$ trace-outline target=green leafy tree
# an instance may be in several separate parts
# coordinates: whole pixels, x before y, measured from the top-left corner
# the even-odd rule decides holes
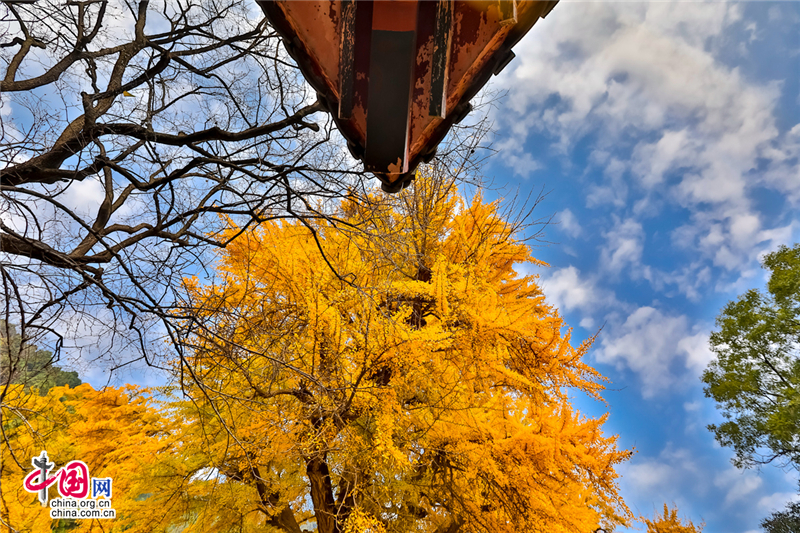
[[[768,533],[795,533],[800,530],[800,502],[791,502],[784,511],[775,512],[769,517],[765,519],[761,522],[761,527]]]
[[[74,388],[82,383],[76,371],[66,371],[54,364],[57,360],[50,351],[39,349],[18,333],[13,325],[0,321],[0,388],[12,383],[24,385],[28,388],[38,389],[39,393],[44,396],[50,388],[67,385]]]
[[[702,376],[706,395],[716,401],[726,420],[721,424],[709,426],[719,443],[735,449],[734,465],[746,468],[776,461],[796,468],[800,467],[800,361],[798,349],[800,338],[800,244],[792,248],[782,247],[764,258],[763,267],[771,272],[766,294],[753,289],[727,305],[717,319],[718,330],[711,334],[710,345],[716,356]]]

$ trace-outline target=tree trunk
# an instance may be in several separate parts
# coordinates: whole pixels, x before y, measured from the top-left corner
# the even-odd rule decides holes
[[[318,533],[336,533],[337,529],[336,525],[335,507],[330,474],[326,461],[326,454],[321,454],[307,459],[307,473],[310,484],[310,491],[317,523],[317,529]]]

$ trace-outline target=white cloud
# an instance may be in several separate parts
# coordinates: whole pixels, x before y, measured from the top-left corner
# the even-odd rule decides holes
[[[687,129],[677,131],[667,131],[656,143],[641,143],[636,146],[633,152],[632,173],[638,176],[644,186],[650,188],[662,183],[665,174],[679,166],[688,166],[685,157],[687,151],[697,148],[691,145],[698,141],[689,139],[689,133]]]
[[[710,361],[715,357],[709,346],[709,333],[705,330],[692,335],[686,336],[679,340],[677,347],[679,351],[686,354],[686,367],[699,375],[708,365]]]
[[[604,308],[616,305],[616,300],[611,292],[598,287],[595,281],[591,278],[582,277],[580,272],[574,265],[543,274],[540,279],[542,289],[549,303],[562,312],[579,311],[586,315],[598,312]],[[592,323],[590,317],[587,325]]]
[[[537,110],[543,125],[563,138],[565,145],[574,142],[590,123],[594,128],[597,121],[609,121],[605,126],[618,133],[623,124],[645,129],[663,127],[671,107],[688,117],[699,102],[713,101],[716,95],[703,93],[715,79],[714,58],[703,49],[708,38],[719,34],[735,15],[738,8],[724,5],[693,5],[693,9],[667,4],[649,4],[585,3],[561,5],[520,44],[516,68],[503,75],[501,80],[511,91],[511,105],[523,116],[555,93],[560,97],[563,108],[553,115]]]
[[[744,273],[750,264],[754,263],[766,252],[774,250],[781,244],[790,243],[797,225],[794,221],[785,225],[767,229],[763,228],[758,214],[749,211],[733,212],[721,220],[707,213],[695,212],[690,223],[675,228],[671,233],[671,239],[674,246],[699,253],[710,260],[711,264],[729,271],[737,270]]]
[[[685,379],[687,372],[693,376],[698,375],[712,356],[706,345],[708,334],[703,331],[692,331],[688,318],[684,315],[668,315],[653,307],[645,306],[637,309],[627,317],[623,323],[613,323],[601,334],[599,347],[595,352],[596,361],[616,365],[619,369],[628,368],[638,374],[641,380],[641,393],[644,398],[650,398],[679,386],[685,386],[689,380]]]
[[[503,158],[506,164],[514,170],[515,175],[525,178],[529,177],[533,172],[543,167],[541,164],[532,158],[530,154],[524,152],[519,154],[509,153],[505,153]]]
[[[72,181],[61,196],[61,202],[69,209],[74,210],[77,214],[91,216],[96,215],[98,209],[105,197],[105,188],[98,178],[94,177],[90,177],[81,181]]]
[[[779,510],[781,510],[790,502],[800,501],[800,494],[789,492],[776,492],[759,498],[758,507],[765,513],[770,513]]]
[[[700,410],[701,404],[698,400],[693,402],[685,402],[683,406],[685,411],[690,412],[695,412]]]
[[[602,184],[595,183],[588,186],[586,197],[586,203],[587,207],[595,207],[607,205],[612,205],[616,207],[623,207],[626,203],[628,199],[628,187],[624,177],[627,170],[628,164],[615,157],[605,157],[603,160],[605,182]]]
[[[655,497],[656,501],[663,502],[673,498],[669,496],[680,494],[690,487],[695,494],[705,492],[708,488],[709,483],[699,475],[704,471],[696,462],[696,454],[686,448],[677,448],[671,443],[667,443],[657,457],[632,459],[629,464],[620,468],[627,489],[639,495]]]
[[[639,464],[632,464],[628,470],[626,477],[633,485],[639,489],[645,490],[658,488],[663,485],[671,479],[675,477],[674,467],[655,461],[647,461]]]
[[[763,482],[757,475],[749,471],[744,471],[731,467],[726,470],[716,475],[714,481],[714,485],[719,488],[726,490],[726,494],[724,504],[728,506],[747,499],[750,495],[761,487]]]
[[[619,273],[627,266],[636,266],[640,263],[644,244],[644,233],[641,223],[629,218],[624,220],[615,217],[614,228],[602,233],[607,242],[602,249],[600,259],[602,268],[613,273]]]
[[[649,265],[644,265],[641,270],[642,277],[650,282],[651,286],[657,291],[663,291],[667,297],[673,297],[677,294],[683,294],[690,300],[696,302],[701,300],[701,293],[708,288],[713,278],[712,270],[701,261],[695,261],[688,264],[684,264],[670,272],[666,272]],[[675,289],[669,289],[672,285]]]
[[[570,209],[565,209],[559,213],[558,217],[559,229],[564,233],[570,237],[575,238],[581,235],[582,229],[577,218]]]
[[[652,509],[635,508],[651,503],[658,512],[664,502],[675,503],[682,515],[699,525],[704,519],[698,511],[718,516],[723,513],[749,519],[755,516],[762,517],[775,510],[784,508],[786,502],[800,500],[800,495],[789,492],[771,492],[765,476],[753,471],[740,471],[729,465],[717,468],[695,449],[667,442],[655,456],[634,456],[629,463],[619,466],[618,471],[621,475],[621,487],[623,495],[634,512],[652,516]],[[697,514],[684,514],[691,509]],[[704,507],[697,505],[706,499]]]
[[[527,135],[523,132],[528,128],[523,127],[524,120],[512,127],[512,130],[516,130],[520,132],[520,136],[515,135],[511,135],[497,143],[496,148],[503,154],[502,159],[503,164],[513,170],[515,175],[525,178],[527,178],[534,172],[543,166],[524,150],[524,141]]]
[[[753,190],[762,187],[773,189],[797,205],[800,201],[800,125],[782,133],[776,123],[783,82],[755,82],[717,57],[721,50],[730,50],[732,27],[755,39],[760,31],[744,18],[741,5],[721,3],[691,3],[691,10],[679,2],[637,3],[562,3],[518,45],[516,64],[501,75],[499,82],[511,95],[497,113],[502,142],[514,143],[516,159],[529,134],[537,131],[552,140],[554,150],[568,157],[579,141],[594,133],[588,167],[601,170],[603,179],[584,187],[586,206],[622,210],[633,202],[637,216],[651,216],[670,203],[694,213],[681,233],[685,247],[705,262],[684,277],[711,265],[731,271],[746,267],[753,261],[752,250],[760,244],[772,231],[787,235],[782,227],[768,227],[753,198]],[[637,241],[628,240],[628,248],[606,258],[625,263],[635,261],[640,251]]]

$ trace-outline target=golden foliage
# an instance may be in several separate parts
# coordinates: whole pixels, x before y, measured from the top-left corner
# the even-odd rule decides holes
[[[582,360],[593,339],[573,348],[564,321],[545,300],[533,276],[519,276],[519,265],[541,265],[499,212],[499,203],[460,200],[452,184],[424,177],[402,195],[347,202],[339,208],[340,225],[271,222],[245,232],[231,224],[227,237],[239,236],[220,254],[218,282],[206,286],[187,278],[187,311],[194,314],[193,348],[178,384],[189,399],[172,389],[160,403],[134,387],[94,391],[90,386],[56,387],[43,397],[13,384],[6,392],[0,421],[7,441],[0,450],[0,517],[20,531],[46,531],[53,525],[46,511],[21,485],[32,458],[44,449],[58,466],[75,459],[85,461],[93,477],[112,477],[117,520],[79,520],[74,531],[182,532],[279,531],[297,533],[314,523],[320,533],[379,533],[485,531],[584,532],[627,522],[631,515],[617,493],[615,466],[630,456],[601,431],[605,420],[582,417],[569,404],[570,391],[582,391],[599,399],[602,377]]]
[[[644,517],[639,518],[647,527],[647,533],[701,533],[703,529],[703,523],[699,526],[695,526],[691,521],[687,519],[685,524],[677,515],[678,510],[676,506],[671,511],[665,503],[662,516],[656,515],[652,521]]]
[[[23,385],[9,385],[0,414],[4,439],[0,447],[0,510],[3,522],[0,531],[38,532],[49,531],[54,524],[49,515],[49,509],[43,508],[36,495],[25,491],[23,484],[24,477],[32,470],[31,459],[45,450],[57,469],[74,460],[81,460],[87,465],[91,477],[112,478],[112,506],[117,514],[117,519],[77,520],[71,530],[77,533],[106,530],[126,524],[135,516],[138,526],[127,531],[152,531],[152,520],[157,517],[158,509],[147,508],[146,495],[154,489],[153,478],[145,475],[146,470],[153,474],[151,466],[154,457],[164,455],[169,436],[162,425],[163,420],[147,395],[149,391],[129,386],[95,391],[90,385],[84,384],[74,388],[54,387],[43,397],[35,391],[24,390]],[[49,499],[59,497],[55,484],[49,488]]]
[[[187,278],[188,308],[202,327],[193,331],[194,346],[180,386],[193,398],[173,403],[174,416],[183,422],[180,454],[207,466],[206,478],[189,477],[183,503],[171,502],[187,533],[242,530],[300,532],[300,526],[315,523],[319,533],[346,531],[404,532],[511,531],[584,532],[624,522],[631,516],[617,493],[615,467],[630,456],[601,431],[604,420],[583,417],[569,405],[569,391],[582,391],[599,398],[602,377],[582,360],[592,340],[574,348],[560,314],[546,302],[534,276],[519,276],[518,265],[537,264],[526,244],[515,237],[515,227],[500,216],[497,203],[461,200],[452,184],[423,177],[400,195],[342,204],[337,225],[268,222],[246,232],[231,224],[227,238],[241,233],[220,255],[217,281],[209,285]]]

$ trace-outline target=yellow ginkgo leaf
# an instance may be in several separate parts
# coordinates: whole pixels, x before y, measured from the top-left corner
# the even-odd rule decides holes
[[[140,518],[146,509],[169,508],[163,523],[194,523],[185,533],[221,531],[215,524],[243,524],[257,530],[264,522],[251,511],[268,507],[272,525],[285,518],[292,524],[321,517],[318,531],[356,533],[428,532],[459,529],[459,524],[494,533],[525,531],[586,532],[628,523],[633,517],[618,493],[615,468],[632,454],[617,447],[617,437],[603,434],[604,417],[587,418],[568,403],[574,389],[599,398],[603,377],[583,361],[592,339],[574,347],[563,319],[545,298],[535,276],[519,276],[520,265],[537,264],[525,242],[515,236],[515,225],[503,218],[500,202],[486,203],[480,195],[467,202],[443,177],[418,174],[413,186],[394,196],[371,196],[368,201],[350,199],[331,209],[348,227],[366,230],[348,233],[324,221],[314,222],[313,230],[302,223],[267,221],[255,228],[240,229],[229,218],[217,267],[221,282],[205,285],[191,277],[185,284],[195,319],[207,326],[192,338],[192,354],[185,362],[202,380],[208,394],[187,378],[180,383],[192,401],[178,398],[166,408],[176,425],[174,440],[179,444],[153,460],[150,480],[159,479],[141,508],[130,533],[154,529]],[[183,457],[198,458],[213,478],[166,472]]]
[[[123,91],[123,96],[129,97],[133,97],[135,96],[131,93],[127,91]]]

